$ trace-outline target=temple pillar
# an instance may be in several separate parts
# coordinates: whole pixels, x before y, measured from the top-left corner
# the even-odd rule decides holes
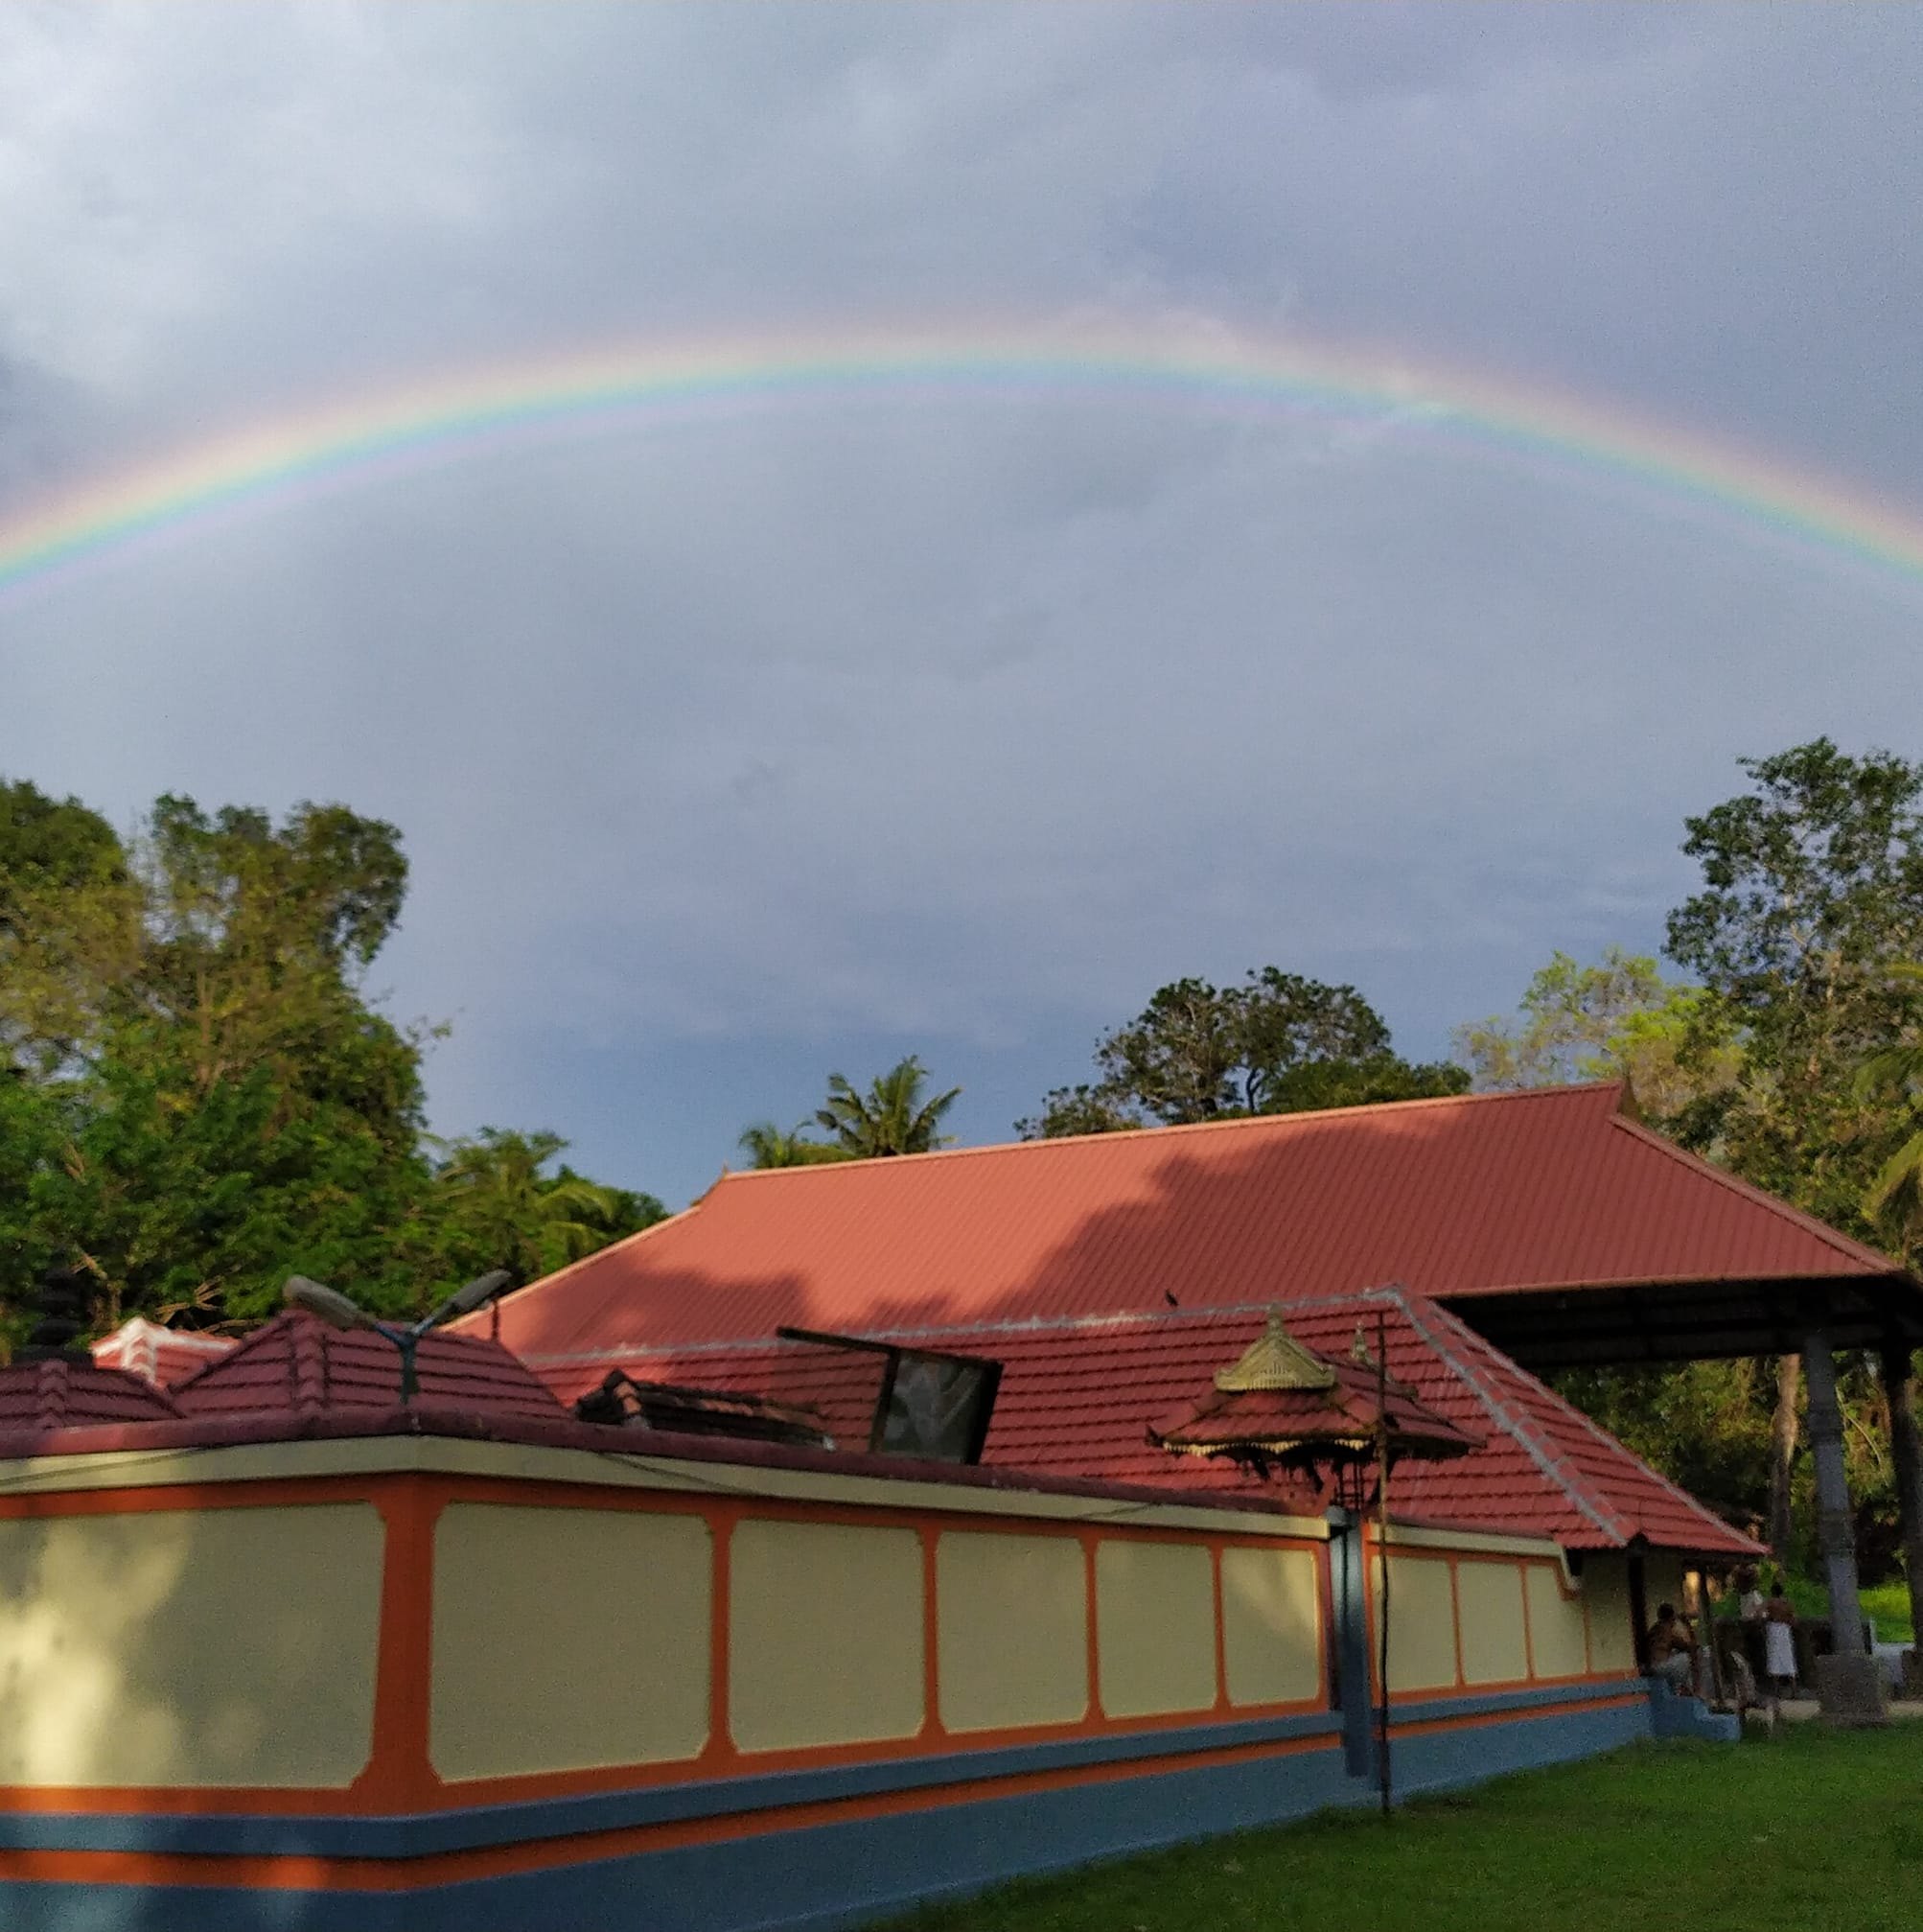
[[[1899,1510],[1899,1524],[1912,1616],[1912,1631],[1923,1632],[1923,1444],[1917,1428],[1914,1366],[1910,1347],[1892,1342],[1882,1353],[1882,1366],[1890,1415],[1890,1442]],[[1908,1696],[1923,1692],[1923,1637],[1919,1637],[1905,1660],[1905,1691]]]
[[[1338,1507],[1329,1510],[1331,1581],[1335,1628],[1333,1646],[1347,1775],[1357,1778],[1374,1775],[1376,1764],[1368,1611],[1369,1595],[1362,1517],[1356,1512]]]
[[[1824,1721],[1842,1726],[1887,1722],[1887,1690],[1880,1667],[1865,1647],[1855,1548],[1855,1528],[1846,1478],[1843,1427],[1834,1359],[1827,1334],[1819,1329],[1809,1335],[1804,1351],[1809,1433],[1814,1467],[1819,1548],[1828,1593],[1834,1653],[1817,1660],[1817,1682]]]

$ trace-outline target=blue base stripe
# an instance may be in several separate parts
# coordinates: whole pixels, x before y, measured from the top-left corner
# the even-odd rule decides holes
[[[965,1895],[1011,1878],[1376,1800],[1372,1782],[1346,1775],[1339,1737],[1332,1732],[1325,1746],[1238,1762],[1100,1780],[1033,1795],[978,1799],[883,1817],[783,1830],[409,1892],[370,1894],[18,1883],[0,1886],[0,1921],[22,1932],[527,1932],[527,1928],[591,1926],[602,1932],[820,1932],[876,1920],[934,1897]],[[1513,1719],[1394,1739],[1396,1785],[1402,1796],[1469,1784],[1494,1775],[1595,1753],[1652,1734],[1650,1703],[1602,1704],[1619,1686],[1585,1697],[1564,1695],[1562,1710],[1518,1704]],[[1405,1717],[1471,1714],[1465,1707],[1488,1700],[1448,1700],[1406,1709]]]

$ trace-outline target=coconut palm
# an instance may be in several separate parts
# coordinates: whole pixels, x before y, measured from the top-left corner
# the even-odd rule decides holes
[[[568,1145],[563,1138],[545,1130],[527,1133],[484,1127],[475,1137],[444,1143],[434,1175],[446,1245],[460,1255],[459,1268],[484,1265],[507,1268],[527,1280],[584,1256],[662,1217],[661,1205],[649,1197],[597,1184],[564,1166],[551,1175],[544,1170]]]
[[[770,1120],[751,1125],[741,1134],[737,1145],[750,1155],[755,1169],[775,1169],[833,1162],[852,1157],[847,1150],[839,1145],[805,1138],[806,1121],[790,1129],[782,1129]]]
[[[942,1118],[962,1091],[959,1087],[924,1099],[926,1072],[915,1056],[910,1056],[872,1082],[866,1095],[858,1092],[840,1073],[829,1076],[827,1103],[815,1115],[818,1124],[835,1135],[835,1145],[851,1156],[866,1157],[926,1152],[953,1139],[938,1132]]]
[[[1906,1243],[1923,1220],[1923,1129],[1919,1129],[1889,1156],[1864,1198],[1864,1211],[1876,1225],[1900,1244]],[[1858,1093],[1865,1098],[1891,1098],[1906,1102],[1913,1108],[1923,1098],[1923,1043],[1912,1039],[1880,1051],[1865,1061],[1858,1074]],[[1888,967],[1890,977],[1911,988],[1923,988],[1923,965],[1902,963]]]

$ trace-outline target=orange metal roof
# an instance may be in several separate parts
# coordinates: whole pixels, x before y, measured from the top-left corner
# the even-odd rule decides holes
[[[1426,1407],[1475,1440],[1468,1455],[1444,1462],[1399,1464],[1390,1499],[1396,1520],[1550,1538],[1570,1549],[1621,1548],[1639,1536],[1657,1548],[1753,1556],[1757,1548],[1435,1304],[1394,1289],[1289,1304],[1290,1333],[1317,1352],[1340,1359],[1360,1321],[1373,1347],[1377,1311],[1386,1314],[1388,1369]],[[1286,1481],[1267,1485],[1232,1463],[1173,1455],[1150,1443],[1147,1427],[1179,1396],[1205,1385],[1263,1330],[1265,1309],[1240,1308],[892,1330],[890,1340],[1000,1360],[1004,1371],[983,1461],[996,1468],[1181,1491],[1296,1497]],[[765,1339],[627,1353],[623,1363],[633,1374],[813,1403],[846,1448],[858,1448],[874,1394],[851,1364],[812,1349]],[[600,1381],[611,1362],[606,1359],[548,1366],[549,1385],[568,1402]]]
[[[862,1331],[1136,1311],[1294,1301],[1395,1280],[1430,1298],[1618,1284],[1896,1277],[1893,1263],[1661,1139],[1626,1115],[1616,1083],[1404,1103],[725,1176],[690,1210],[513,1295],[500,1305],[500,1340],[540,1365],[580,1351],[770,1335],[780,1324]]]

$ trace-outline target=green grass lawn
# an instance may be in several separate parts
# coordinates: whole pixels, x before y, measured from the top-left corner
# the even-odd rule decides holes
[[[1577,1932],[1697,1932],[1739,1919],[1770,1932],[1912,1932],[1923,1923],[1923,1723],[1902,1722],[1879,1733],[1831,1734],[1811,1723],[1731,1748],[1691,1743],[1636,1745],[1600,1759],[1505,1779],[1462,1795],[1417,1802],[1386,1825],[1373,1814],[1338,1814],[1014,1887],[966,1904],[928,1910],[898,1924],[921,1932],[1534,1932],[1560,1925]]]

